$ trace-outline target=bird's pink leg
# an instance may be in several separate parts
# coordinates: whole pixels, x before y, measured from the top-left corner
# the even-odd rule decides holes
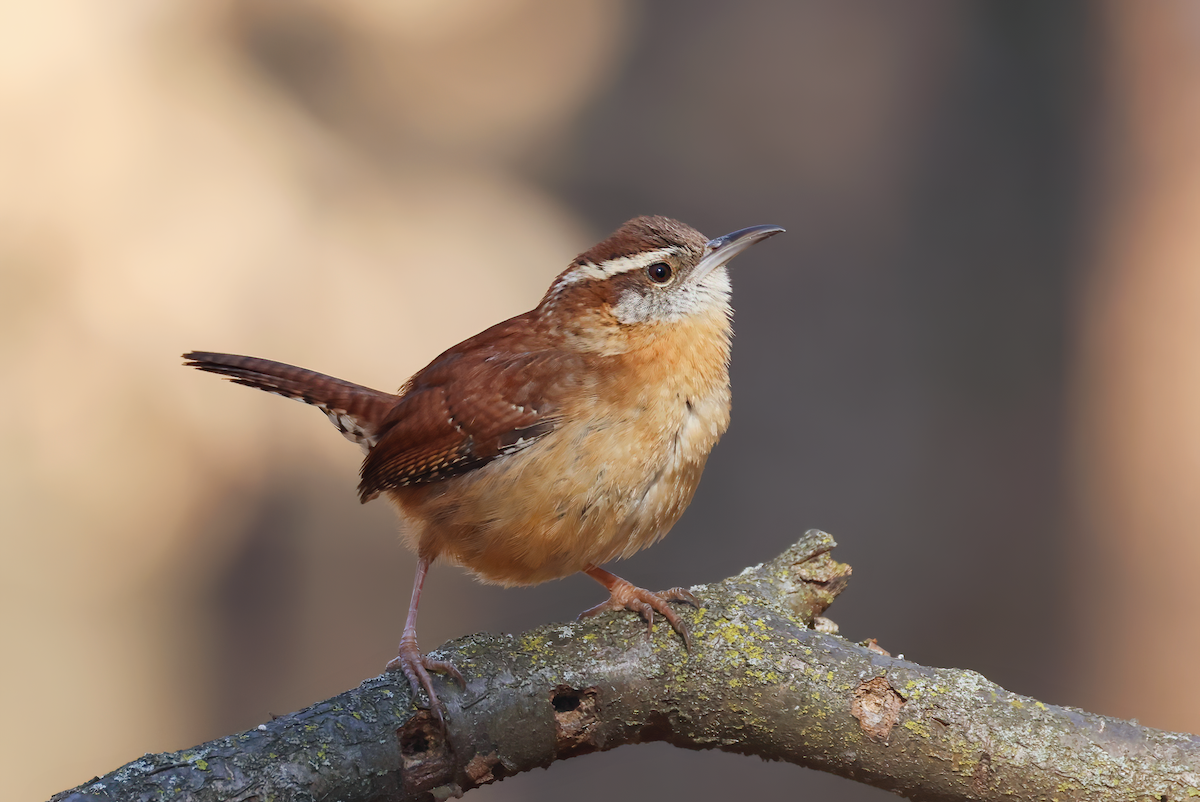
[[[640,588],[613,574],[594,565],[588,565],[583,571],[610,591],[610,599],[579,614],[580,619],[611,610],[629,610],[640,613],[647,621],[651,631],[655,612],[660,613],[683,639],[688,652],[692,649],[691,638],[686,626],[678,614],[669,607],[667,602],[684,602],[695,607],[699,606],[698,600],[691,592],[679,587],[656,593]]]
[[[449,674],[464,688],[466,683],[460,672],[450,663],[431,659],[419,650],[416,635],[416,621],[419,601],[424,581],[430,562],[428,558],[419,558],[410,605],[397,656],[386,665],[387,670],[400,668],[409,680],[415,699],[422,688],[428,696],[430,709],[444,727],[444,709],[432,686],[430,671]]]

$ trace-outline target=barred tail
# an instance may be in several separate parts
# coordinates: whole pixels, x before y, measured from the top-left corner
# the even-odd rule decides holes
[[[213,352],[190,352],[184,355],[185,365],[226,377],[233,382],[304,402],[321,409],[340,432],[348,439],[360,445],[366,453],[375,445],[378,425],[398,401],[399,397],[313,371],[266,359]]]

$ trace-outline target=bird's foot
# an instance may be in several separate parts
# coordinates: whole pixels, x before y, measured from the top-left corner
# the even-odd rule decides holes
[[[611,610],[628,610],[640,613],[648,621],[648,629],[652,632],[655,611],[661,614],[682,638],[688,651],[692,652],[692,642],[687,626],[677,613],[668,606],[668,602],[683,602],[695,607],[699,607],[699,600],[688,590],[678,587],[655,593],[633,585],[627,581],[609,574],[617,581],[608,586],[611,594],[609,600],[579,614],[580,619],[593,616]]]
[[[420,651],[414,638],[405,637],[401,639],[398,655],[387,664],[386,670],[401,669],[409,681],[415,699],[423,688],[429,699],[429,708],[441,726],[445,727],[444,708],[433,688],[429,671],[446,674],[455,679],[465,689],[465,681],[461,673],[451,663],[431,659]]]

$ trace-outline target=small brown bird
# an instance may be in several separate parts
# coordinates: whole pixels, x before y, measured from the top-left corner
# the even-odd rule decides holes
[[[438,558],[463,566],[485,582],[527,586],[582,571],[608,588],[611,598],[580,616],[621,609],[637,611],[652,625],[655,611],[664,616],[691,648],[687,627],[666,602],[697,603],[693,595],[680,587],[657,594],[635,586],[599,567],[612,559],[629,556],[663,537],[691,502],[709,453],[729,424],[730,282],[725,264],[753,244],[784,230],[776,226],[753,226],[710,241],[688,225],[663,217],[638,217],[577,258],[556,278],[536,308],[496,325],[442,353],[394,395],[267,359],[206,352],[185,353],[188,365],[319,407],[342,433],[365,450],[358,493],[363,503],[384,492],[398,508],[406,541],[419,557],[408,615],[397,655],[387,666],[404,670],[416,695],[423,687],[439,720],[444,716],[428,672],[445,672],[464,684],[458,669],[422,654],[416,642],[417,607],[427,569]]]

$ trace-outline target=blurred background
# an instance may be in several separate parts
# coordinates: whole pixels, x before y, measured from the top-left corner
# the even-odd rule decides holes
[[[396,649],[414,566],[385,503],[356,503],[357,452],[315,411],[181,368],[179,353],[199,348],[267,356],[390,390],[450,344],[532,306],[569,259],[636,213],[675,215],[712,236],[761,222],[789,230],[735,263],[734,416],[692,507],[668,539],[616,569],[647,588],[713,581],[775,555],[810,526],[833,532],[855,578],[830,613],[845,633],[930,665],[972,668],[1016,692],[1174,730],[1200,731],[1200,636],[1200,8],[1187,0],[1041,3],[1036,0],[746,0],[740,4],[675,0],[49,0],[0,3],[0,443],[0,767],[10,799],[39,800],[145,753],[184,748],[322,700],[380,672]],[[628,799],[816,794],[849,800],[892,797],[796,767],[650,745],[577,759],[475,792],[477,798],[607,800],[618,786]],[[454,568],[434,567],[421,608],[424,647],[479,630],[512,631],[572,617],[604,594],[583,576],[523,591],[482,587]]]

